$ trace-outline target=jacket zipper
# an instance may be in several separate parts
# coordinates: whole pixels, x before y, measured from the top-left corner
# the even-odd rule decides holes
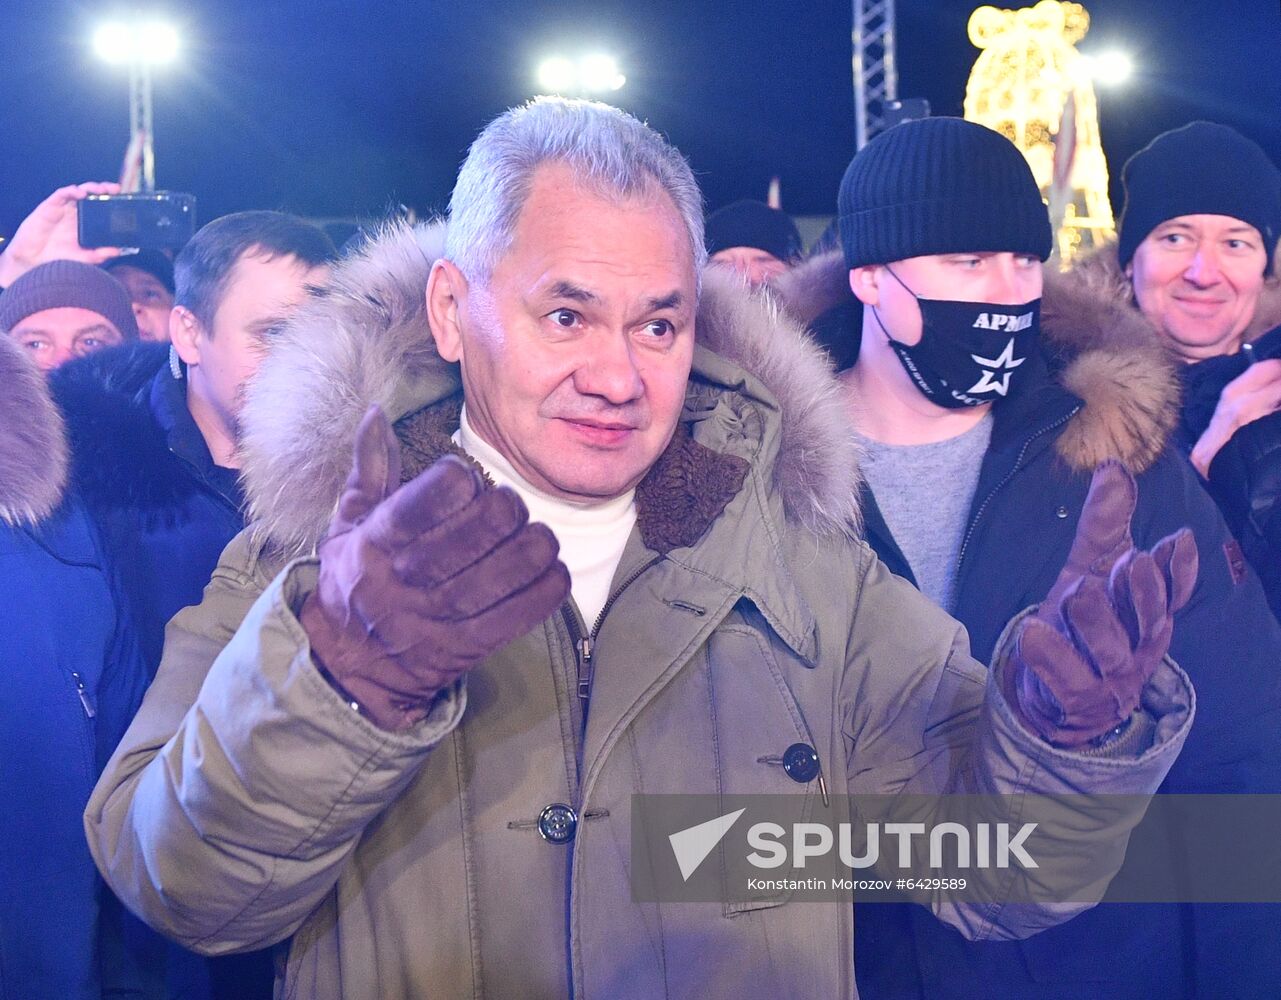
[[[78,695],[87,718],[91,720],[96,717],[96,710],[92,703],[82,677],[78,672],[72,672],[71,675],[75,683]]]
[[[579,631],[577,618],[569,609],[565,609],[564,617],[575,649],[577,670],[577,695],[582,703],[582,726],[585,731],[587,716],[587,705],[590,699],[594,672],[593,656],[595,642],[606,615],[621,594],[642,574],[662,559],[656,555],[628,575],[624,580],[609,596],[586,637]]]
[[[642,574],[661,560],[663,556],[655,556],[629,574],[609,596],[595,620],[587,636],[582,636],[578,623],[578,616],[568,603],[561,609],[575,652],[577,680],[577,695],[580,700],[581,725],[578,744],[575,754],[578,777],[577,782],[581,783],[583,744],[583,735],[586,729],[594,670],[593,659],[595,641],[607,613],[621,594]],[[569,941],[570,958],[568,970],[571,994],[577,992],[574,985],[573,944]],[[573,802],[577,810],[582,811],[581,786],[574,790]],[[571,867],[574,855],[571,851]]]
[[[1003,478],[988,494],[981,503],[969,525],[959,553],[956,565],[958,577],[964,564],[964,557],[977,525],[989,504],[1018,471],[1031,444],[1041,437],[1066,423],[1082,408],[1078,406],[1051,424],[1047,425],[1027,439],[1022,446],[1014,464]]]
[[[239,514],[240,510],[230,497],[223,493],[218,487],[211,483],[201,470],[192,462],[170,447],[168,452],[185,466],[190,474],[206,492],[211,494],[221,500],[228,509]]]

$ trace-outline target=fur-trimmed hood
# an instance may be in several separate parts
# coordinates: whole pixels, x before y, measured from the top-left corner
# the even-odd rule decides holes
[[[1099,247],[1075,262],[1069,274],[1094,296],[1125,306],[1138,313],[1130,281],[1119,264],[1117,244],[1113,242]],[[1252,320],[1245,333],[1245,342],[1252,342],[1265,333],[1281,325],[1281,279],[1275,273],[1281,269],[1281,249],[1278,250],[1273,276],[1266,279]]]
[[[355,430],[367,406],[377,402],[394,422],[459,392],[458,367],[439,358],[427,326],[424,294],[431,265],[443,249],[443,226],[419,226],[395,225],[335,267],[324,294],[306,303],[279,336],[248,393],[243,417],[242,476],[257,541],[293,554],[311,549],[323,535],[349,468]],[[714,358],[696,353],[691,383],[733,389],[781,411],[781,443],[769,475],[787,518],[823,535],[858,530],[858,451],[849,430],[840,390],[823,355],[794,320],[781,313],[771,295],[749,292],[737,277],[711,268],[705,273],[697,325],[697,343]],[[726,384],[723,362],[735,368],[734,384]],[[721,374],[707,376],[708,365]]]
[[[166,363],[167,351],[161,344],[135,343],[100,351],[64,365],[51,378],[51,391],[65,418],[71,454],[71,477],[78,494],[93,511],[136,509],[141,515],[175,506],[196,489],[189,476],[177,473],[175,457],[169,451],[165,436],[145,402],[138,401],[137,394]]]
[[[1059,453],[1074,470],[1089,471],[1107,458],[1116,458],[1137,473],[1150,467],[1169,440],[1179,418],[1180,392],[1176,365],[1137,310],[1047,266],[1042,303],[1042,341],[1063,386],[1086,403],[1055,442]],[[841,252],[837,249],[806,260],[775,286],[787,310],[802,321],[821,324],[820,316],[854,302]],[[855,355],[848,342],[823,343],[838,363],[851,363]],[[834,331],[827,330],[819,340],[832,341]],[[845,336],[857,338],[857,330]]]
[[[0,498],[0,520],[7,524],[37,523],[52,513],[61,501],[66,486],[68,461],[62,418],[52,400],[44,377],[16,342],[0,333]]]

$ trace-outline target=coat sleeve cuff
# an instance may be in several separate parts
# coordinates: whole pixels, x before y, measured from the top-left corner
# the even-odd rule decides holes
[[[439,692],[426,716],[413,726],[398,732],[391,732],[375,725],[346,697],[326,680],[311,651],[309,638],[299,619],[303,603],[316,587],[319,563],[315,556],[298,558],[287,565],[278,578],[279,593],[274,601],[282,624],[295,633],[301,650],[296,667],[302,681],[328,713],[335,714],[349,723],[346,728],[351,738],[361,749],[370,750],[381,747],[384,752],[401,750],[412,755],[435,746],[459,725],[466,706],[466,690],[465,675]]]
[[[1126,730],[1113,741],[1080,751],[1055,747],[1024,727],[1002,693],[1001,672],[1008,668],[1018,624],[1037,609],[1034,605],[1013,618],[1006,626],[997,644],[988,684],[987,699],[990,705],[991,735],[1005,750],[1039,759],[1053,771],[1091,778],[1088,791],[1102,793],[1138,793],[1156,790],[1177,757],[1190,730],[1195,713],[1195,692],[1189,676],[1167,655],[1144,688],[1140,705]],[[1075,788],[1037,789],[1037,791],[1070,792]],[[1065,784],[1076,785],[1075,778]]]

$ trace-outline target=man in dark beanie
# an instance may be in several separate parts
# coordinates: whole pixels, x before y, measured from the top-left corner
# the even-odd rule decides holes
[[[1131,506],[1133,544],[1150,547],[1181,526],[1190,525],[1202,556],[1191,601],[1177,617],[1172,653],[1198,686],[1198,721],[1162,790],[1192,792],[1281,791],[1281,696],[1276,681],[1281,635],[1254,576],[1223,555],[1231,536],[1187,464],[1165,445],[1177,418],[1177,384],[1170,364],[1147,336],[1122,328],[1090,329],[1073,322],[1080,304],[1042,303],[1042,264],[1052,249],[1048,214],[1026,160],[1006,138],[975,123],[940,117],[898,125],[875,139],[851,162],[839,190],[839,223],[847,281],[864,308],[856,361],[841,374],[853,433],[864,449],[866,540],[891,569],[914,583],[964,624],[981,659],[995,649],[1006,622],[1045,595],[1102,496]],[[1274,926],[1239,921],[1235,911],[1218,924],[1205,907],[1105,904],[1022,942],[973,943],[897,904],[866,907],[857,912],[856,964],[863,995],[879,997],[1023,997],[1188,996],[1195,979],[1256,985],[1274,962]]]
[[[755,200],[739,200],[712,213],[706,218],[705,229],[709,261],[736,269],[753,285],[762,284],[783,273],[800,258],[802,250],[801,238],[794,222],[783,212]]]
[[[1126,196],[1116,248],[1106,247],[1074,268],[1072,277],[1110,308],[1137,310],[1179,363],[1183,394],[1177,443],[1204,479],[1250,563],[1261,576],[1273,610],[1281,615],[1281,415],[1281,292],[1274,270],[1281,220],[1281,173],[1258,145],[1223,124],[1196,122],[1159,136],[1126,163],[1123,173]]]
[[[123,284],[130,296],[141,339],[159,342],[168,342],[170,312],[174,303],[174,265],[168,256],[156,249],[142,249],[138,253],[121,256],[103,263],[101,267]]]
[[[49,372],[69,360],[103,348],[138,339],[139,333],[128,294],[120,283],[108,274],[89,264],[67,260],[54,260],[29,270],[0,295],[0,333],[7,334],[21,345],[41,370]]]

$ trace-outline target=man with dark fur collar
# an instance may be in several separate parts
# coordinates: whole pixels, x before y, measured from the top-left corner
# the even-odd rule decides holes
[[[1262,582],[1274,612],[1281,615],[1281,413],[1281,291],[1275,271],[1276,246],[1281,235],[1281,173],[1259,146],[1227,126],[1198,121],[1159,136],[1127,162],[1123,171],[1126,199],[1116,243],[1075,264],[1069,279],[1081,286],[1079,295],[1102,300],[1108,307],[1142,314],[1177,363],[1184,392],[1176,443],[1200,473]]]
[[[112,885],[149,921],[189,946],[215,954],[290,940],[281,995],[313,997],[854,997],[851,907],[790,905],[784,892],[729,910],[724,903],[636,903],[628,875],[635,793],[789,792],[848,821],[848,800],[828,799],[826,786],[852,793],[1146,791],[1163,778],[1191,724],[1191,689],[1164,653],[1171,620],[1197,573],[1189,536],[1177,532],[1147,554],[1125,545],[1127,479],[1105,474],[1048,607],[1076,622],[1075,641],[1036,611],[1018,620],[991,674],[969,657],[963,629],[882,566],[856,535],[858,472],[839,393],[817,349],[763,297],[704,265],[701,196],[687,163],[657,133],[605,105],[541,98],[494,120],[470,149],[453,194],[443,255],[432,233],[397,228],[338,266],[324,296],[302,306],[252,384],[245,416],[245,478],[254,524],[226,550],[203,601],[171,622],[159,676],[85,815],[94,854]],[[966,900],[932,899],[935,912],[970,936],[1023,937],[1086,905],[1010,906],[1003,892]],[[1107,881],[1116,851],[1079,858],[1072,875]],[[1105,648],[1119,671],[1082,680],[1076,664]],[[1118,849],[1136,814],[1085,832]],[[819,770],[788,770],[782,754],[799,743]],[[1053,697],[1068,671],[1082,685],[1066,711]],[[1108,590],[1097,569],[1116,556],[1123,589]]]
[[[1183,792],[1281,792],[1281,690],[1278,678],[1281,638],[1255,577],[1233,557],[1224,522],[1183,459],[1166,445],[1178,418],[1178,386],[1172,368],[1139,319],[1101,308],[1066,288],[1042,288],[1042,265],[1052,245],[1047,214],[1028,165],[1010,142],[981,126],[956,119],[931,119],[899,125],[871,142],[852,162],[839,189],[843,261],[834,262],[863,306],[862,332],[843,380],[850,419],[864,452],[867,540],[892,570],[913,582],[966,626],[975,656],[990,659],[1007,620],[1046,590],[1069,549],[1096,465],[1118,460],[1135,474],[1139,487],[1132,532],[1137,545],[1150,544],[1179,525],[1192,525],[1202,557],[1194,598],[1178,617],[1172,649],[1198,685],[1198,721],[1162,789]],[[864,991],[876,997],[1088,997],[1130,995],[1189,997],[1208,985],[1215,996],[1260,996],[1275,982],[1277,926],[1262,908],[1105,904],[1037,937],[1015,943],[974,943],[900,905],[860,911],[856,959]]]

